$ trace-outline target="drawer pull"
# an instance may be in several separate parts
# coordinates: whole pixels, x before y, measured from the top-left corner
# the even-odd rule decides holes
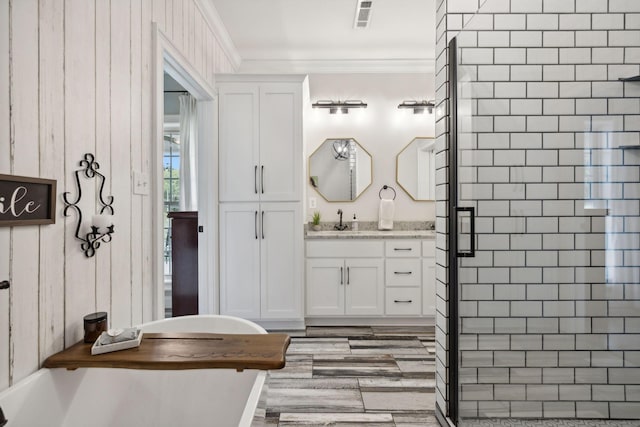
[[[394,251],[412,251],[412,248],[394,248]]]
[[[412,300],[394,300],[394,303],[412,303]]]
[[[394,271],[394,274],[399,275],[411,275],[412,273],[412,271]]]
[[[343,279],[344,278],[343,267],[340,267],[340,284],[342,285],[344,284]]]

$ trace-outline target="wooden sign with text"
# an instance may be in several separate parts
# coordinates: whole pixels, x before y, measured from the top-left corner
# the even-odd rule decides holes
[[[44,179],[0,174],[0,226],[19,226],[49,224],[55,223],[56,185],[56,180]]]

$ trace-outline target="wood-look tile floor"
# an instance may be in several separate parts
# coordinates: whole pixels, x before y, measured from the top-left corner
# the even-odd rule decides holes
[[[348,427],[363,426],[434,427],[439,426],[434,416],[435,400],[435,358],[434,327],[308,327],[306,332],[291,332],[292,341],[287,353],[287,363],[284,369],[270,372],[263,393],[263,403],[259,406],[267,408],[258,411],[252,427],[297,426],[329,426]]]

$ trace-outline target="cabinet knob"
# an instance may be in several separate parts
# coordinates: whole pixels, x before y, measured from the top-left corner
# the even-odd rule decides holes
[[[5,281],[0,281],[0,289],[8,289],[10,286],[10,282],[7,280],[3,280]]]

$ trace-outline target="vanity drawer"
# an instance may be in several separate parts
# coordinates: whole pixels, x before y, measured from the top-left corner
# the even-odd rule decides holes
[[[417,258],[411,258],[407,259],[387,259],[385,262],[385,282],[387,286],[412,286],[419,287],[421,284],[421,260]]]
[[[338,240],[306,241],[306,257],[322,257],[337,258],[356,257],[360,258],[377,257],[383,257],[384,254],[383,241],[379,240],[351,240],[342,239]]]
[[[385,243],[385,253],[386,257],[401,257],[405,258],[412,257],[420,257],[420,248],[421,240],[391,240],[386,242]]]
[[[435,258],[436,244],[435,239],[430,239],[432,240],[427,240],[422,242],[422,256],[425,257],[431,257]]]
[[[390,315],[421,315],[421,307],[420,288],[386,288],[385,314]]]

